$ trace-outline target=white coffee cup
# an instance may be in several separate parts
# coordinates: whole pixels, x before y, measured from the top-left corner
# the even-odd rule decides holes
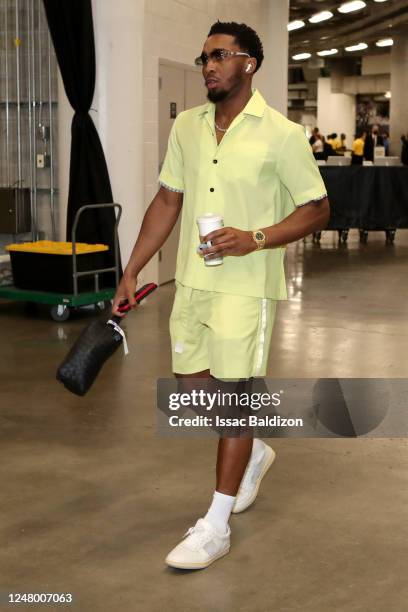
[[[200,237],[203,237],[213,231],[224,227],[223,219],[221,215],[213,213],[208,213],[197,218],[197,223]],[[223,263],[223,258],[224,257],[221,256],[208,259],[205,258],[205,266],[214,266],[219,265]],[[206,246],[212,246],[211,241],[208,241]]]

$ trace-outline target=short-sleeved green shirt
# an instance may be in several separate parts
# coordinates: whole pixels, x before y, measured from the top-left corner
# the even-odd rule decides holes
[[[205,266],[203,258],[196,253],[199,240],[196,218],[206,213],[217,213],[224,217],[224,225],[244,230],[254,230],[277,224],[297,207],[326,196],[326,190],[303,128],[267,105],[260,93],[256,90],[241,113],[236,116],[217,146],[214,123],[215,105],[210,103],[181,112],[175,120],[169,137],[167,153],[159,178],[160,184],[172,190],[184,192],[179,245],[177,257],[176,278],[181,284],[197,289],[281,300],[287,297],[283,263],[285,248],[265,249],[242,256],[226,256],[220,266]]]

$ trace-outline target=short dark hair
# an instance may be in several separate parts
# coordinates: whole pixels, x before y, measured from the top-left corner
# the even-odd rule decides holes
[[[256,58],[257,62],[255,73],[260,67],[264,58],[262,42],[255,30],[243,23],[239,24],[236,22],[222,22],[218,21],[212,25],[208,35],[209,36],[217,34],[227,34],[235,37],[235,41],[243,51],[249,52],[250,56]]]

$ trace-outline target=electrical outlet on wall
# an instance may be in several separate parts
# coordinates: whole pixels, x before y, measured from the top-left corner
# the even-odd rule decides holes
[[[45,168],[50,167],[50,158],[49,154],[45,153],[46,154],[37,154],[37,168]]]

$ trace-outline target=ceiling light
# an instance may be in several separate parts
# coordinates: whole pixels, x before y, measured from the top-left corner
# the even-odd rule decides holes
[[[317,52],[317,55],[322,57],[324,56],[328,56],[333,55],[338,53],[338,50],[336,49],[328,49],[330,50],[325,50]]]
[[[393,39],[391,38],[387,38],[389,39],[383,39],[379,40],[376,42],[376,46],[381,47],[385,47],[394,45],[393,44]]]
[[[349,52],[363,50],[368,48],[368,45],[365,43],[359,43],[345,48],[345,50]]]
[[[373,1],[379,3],[384,2],[388,0],[375,0]]]
[[[311,55],[310,53],[300,53],[295,55],[294,56],[293,54],[292,59],[297,60],[303,60],[308,59],[312,56]]]
[[[333,13],[330,11],[322,11],[318,13],[309,18],[309,22],[312,23],[318,23],[329,19],[333,17]]]
[[[384,95],[385,98],[390,99],[391,97],[391,91],[387,91]]]
[[[296,30],[301,28],[305,26],[305,22],[301,20],[296,20],[289,22],[287,26],[287,30],[290,31]]]
[[[341,13],[348,13],[356,11],[365,8],[366,4],[364,1],[360,0],[353,0],[355,1],[350,1],[343,4],[337,9]]]

